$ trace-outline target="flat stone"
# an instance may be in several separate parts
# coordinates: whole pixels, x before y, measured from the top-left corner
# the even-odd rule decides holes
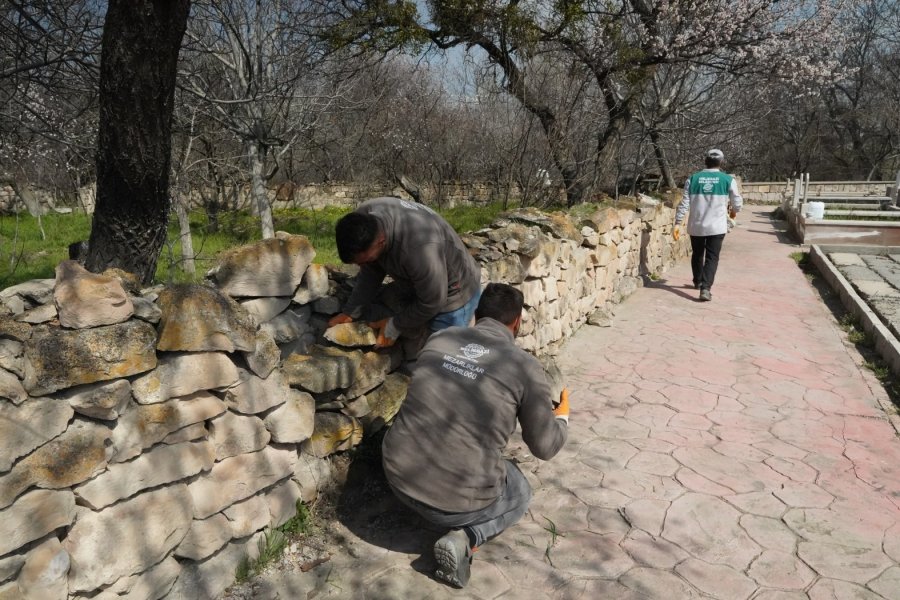
[[[38,448],[21,460],[6,474],[0,477],[0,508],[6,507],[13,503],[17,496],[32,486],[36,486],[47,489],[60,489],[70,487],[88,479],[105,467],[112,452],[108,445],[111,433],[108,427],[92,422],[75,419],[63,433]]]
[[[839,511],[824,509],[793,509],[784,514],[784,522],[794,531],[806,540],[826,544],[839,544],[843,546],[865,549],[880,549],[886,528],[872,516],[867,515],[866,507],[861,504],[856,512]]]
[[[17,405],[21,404],[29,397],[17,376],[5,370],[0,369],[0,400],[5,399],[9,400],[12,404]]]
[[[24,387],[32,395],[45,395],[58,390],[84,384],[121,378],[147,371],[156,367],[156,333],[151,324],[137,320],[131,320],[123,323],[88,329],[66,330],[44,326],[36,327],[25,348],[25,372]]]
[[[292,299],[296,303],[302,305],[308,304],[328,295],[330,287],[330,282],[327,266],[313,263],[308,266],[303,278]]]
[[[241,306],[246,310],[258,325],[270,320],[283,312],[291,303],[291,297],[262,297],[260,298],[254,298],[244,299],[240,301]]]
[[[121,600],[126,597],[131,598],[158,599],[165,598],[167,594],[172,588],[180,573],[181,568],[177,561],[170,556],[146,571],[129,577],[121,578],[95,596],[92,596],[92,600]]]
[[[391,367],[391,358],[390,354],[379,352],[366,352],[363,355],[357,368],[356,376],[352,385],[348,388],[344,394],[348,398],[354,398],[366,393],[382,383],[385,379]]]
[[[693,493],[689,493],[674,500],[667,514],[663,531],[664,538],[678,545],[699,559],[712,564],[724,564],[742,572],[760,552],[760,548],[743,530],[739,524],[740,513],[720,499]]]
[[[272,489],[265,493],[264,498],[269,510],[269,520],[268,524],[273,527],[278,527],[282,525],[297,514],[297,510],[298,502],[303,500],[302,490],[296,482],[291,479],[276,485]]]
[[[132,381],[132,393],[138,403],[149,404],[163,402],[172,398],[184,396],[200,391],[221,388],[227,388],[238,382],[238,369],[227,354],[220,352],[195,352],[187,353],[177,352],[162,355],[156,369]]]
[[[227,507],[223,512],[229,523],[229,527],[233,538],[242,538],[252,534],[270,524],[270,515],[268,505],[263,496],[256,495]]]
[[[304,452],[320,458],[324,457],[339,451],[349,450],[357,445],[362,441],[363,433],[363,427],[357,419],[346,415],[330,412],[316,412],[315,417],[315,425],[313,435],[301,444],[301,448]]]
[[[82,504],[97,510],[134,495],[144,490],[180,480],[211,469],[215,458],[215,451],[213,446],[208,440],[170,445],[161,444],[142,454],[130,462],[109,465],[106,471],[89,481],[76,487],[74,491]]]
[[[781,489],[775,489],[772,493],[789,506],[794,507],[824,508],[830,505],[833,501],[834,497],[817,485],[811,483],[795,482],[785,483]]]
[[[30,324],[21,322],[9,317],[4,316],[0,316],[0,336],[21,342],[26,342],[31,338],[33,328]]]
[[[409,376],[395,372],[386,376],[384,382],[378,387],[370,391],[366,395],[367,402],[370,409],[368,413],[360,419],[368,433],[379,430],[384,424],[391,422],[399,410],[406,396],[410,380]]]
[[[723,499],[735,506],[744,512],[765,517],[769,517],[780,518],[787,508],[785,504],[779,500],[770,492],[750,492],[748,493],[724,496]]]
[[[886,598],[900,597],[900,567],[894,566],[887,570],[874,580],[868,583],[868,587]]]
[[[25,560],[24,554],[13,554],[0,558],[0,584],[16,577]]]
[[[56,394],[57,401],[67,403],[76,412],[85,416],[103,420],[115,420],[126,410],[132,401],[131,386],[127,379],[118,379],[113,381],[88,384],[67,389]]]
[[[790,551],[765,550],[753,563],[748,571],[748,575],[762,586],[787,590],[803,591],[816,579],[816,574],[811,570]]]
[[[624,469],[630,459],[638,453],[637,449],[629,443],[622,441],[593,440],[587,443],[578,450],[577,460],[581,463],[603,473],[616,469]]]
[[[352,322],[340,324],[328,328],[324,334],[325,338],[333,343],[343,347],[349,347],[374,346],[377,340],[375,331],[365,323],[356,321]]]
[[[18,378],[24,377],[24,344],[17,340],[12,339],[0,338],[0,368],[15,374]]]
[[[55,537],[50,537],[38,546],[29,551],[26,557],[25,563],[20,572],[16,582],[23,595],[23,600],[66,600],[68,593],[67,575],[70,567],[70,557]]]
[[[200,562],[187,562],[182,565],[181,573],[167,596],[173,599],[207,599],[218,598],[233,582],[236,570],[241,563],[247,560],[255,560],[259,555],[259,542],[265,535],[260,532],[247,538],[233,541],[211,556]]]
[[[29,542],[39,539],[58,528],[71,526],[75,518],[75,496],[70,490],[32,490],[21,496],[10,506],[0,511],[0,557],[20,548]]]
[[[239,415],[231,411],[226,411],[209,421],[209,438],[214,448],[214,458],[218,461],[234,456],[258,451],[262,449],[269,443],[271,436],[262,419],[252,415],[248,416]]]
[[[130,298],[133,305],[134,312],[134,316],[149,323],[156,324],[160,321],[162,314],[160,309],[155,302],[147,298],[136,296]]]
[[[287,401],[266,415],[263,426],[271,433],[272,440],[277,443],[299,443],[309,438],[313,432],[315,421],[316,404],[314,398],[308,393],[291,389]]]
[[[224,402],[229,409],[243,414],[258,414],[285,403],[290,397],[290,389],[280,370],[272,371],[267,378],[262,378],[249,371],[238,368],[238,382],[231,386],[225,391]]]
[[[88,592],[127,576],[146,570],[163,560],[183,539],[191,525],[191,498],[184,484],[169,486],[146,492],[98,512],[80,508],[75,524],[62,544],[72,557],[72,567],[69,578],[69,592]],[[114,540],[140,540],[140,543],[110,543]]]
[[[6,402],[0,402],[0,473],[8,471],[16,459],[27,454],[65,431],[73,414],[72,408],[64,402],[43,398],[33,398],[19,406]]]
[[[53,295],[61,326],[74,329],[88,328],[124,322],[131,317],[134,311],[132,302],[118,279],[89,272],[75,260],[65,260],[58,264],[55,271],[56,279]]]
[[[624,513],[630,524],[634,527],[642,530],[654,536],[660,536],[664,522],[666,513],[670,505],[668,501],[644,498],[633,501],[623,508]]]
[[[255,345],[252,351],[242,353],[246,361],[248,366],[253,373],[262,378],[267,378],[278,365],[281,360],[281,351],[274,339],[269,333],[262,331],[258,331],[255,338]]]
[[[247,311],[239,304],[218,290],[205,285],[191,284],[175,284],[167,287],[160,292],[157,303],[161,311],[157,349],[161,351],[183,351],[187,352],[210,351],[234,352],[235,350],[250,351],[256,347],[256,323]]]
[[[859,585],[843,581],[832,579],[821,578],[808,590],[808,596],[809,600],[882,600],[882,597],[870,591]]]
[[[636,561],[640,564],[654,568],[670,570],[690,556],[676,545],[657,536],[651,535],[640,530],[636,530],[631,532],[621,545],[624,550]]]
[[[798,547],[798,555],[807,564],[821,575],[835,578],[845,581],[863,584],[878,576],[887,568],[893,565],[892,561],[878,549],[856,548],[848,546],[815,542],[801,542]]]
[[[161,443],[170,444],[176,444],[189,441],[193,441],[207,438],[208,432],[204,422],[199,422],[179,429],[165,437]]]
[[[668,570],[639,567],[631,570],[618,579],[619,583],[635,591],[639,592],[647,598],[678,598],[679,600],[698,599],[702,597],[700,593],[681,578]]]
[[[634,561],[618,546],[618,536],[612,535],[600,535],[583,531],[570,531],[564,536],[557,537],[556,541],[546,552],[553,564],[564,565],[566,572],[581,577],[598,577],[614,579],[626,572],[634,566]],[[585,553],[583,548],[592,548],[596,552]],[[597,556],[602,556],[604,560],[597,560]]]
[[[293,480],[298,484],[302,499],[308,504],[315,501],[320,490],[324,489],[325,485],[333,480],[333,471],[332,464],[329,459],[312,456],[308,453],[300,453],[294,466]]]
[[[671,476],[679,469],[679,464],[672,457],[665,454],[650,452],[640,452],[627,463],[627,469],[662,476]]]
[[[739,571],[727,566],[707,563],[693,558],[689,558],[676,566],[675,571],[700,590],[720,600],[745,600],[757,590],[754,582]]]
[[[362,359],[363,354],[360,350],[344,351],[339,349],[319,346],[314,346],[309,355],[291,354],[283,363],[282,369],[285,379],[289,385],[302,388],[312,393],[321,393],[341,388],[347,388],[354,383],[358,366]]]
[[[296,306],[294,308],[287,310],[266,322],[260,325],[260,330],[271,335],[275,342],[279,344],[291,342],[301,338],[312,331],[312,327],[310,321],[312,312],[309,307]]]
[[[306,237],[277,232],[276,237],[232,249],[219,255],[217,265],[207,274],[223,292],[233,297],[292,296],[302,280],[303,276],[315,255],[315,250]]]
[[[198,520],[193,520],[189,530],[178,546],[174,549],[173,554],[178,557],[186,558],[197,561],[207,558],[230,542],[233,536],[229,519],[222,513],[216,513],[206,519]]]
[[[269,446],[258,452],[231,457],[215,464],[212,470],[190,483],[188,487],[194,506],[194,517],[203,519],[233,504],[250,496],[293,473],[292,461],[289,456],[292,451],[280,450]]]
[[[115,462],[122,462],[137,456],[145,449],[167,438],[170,434],[188,426],[213,418],[226,410],[224,403],[215,396],[207,392],[199,392],[188,396],[150,405],[136,405],[119,418],[112,434],[112,440],[115,453],[111,460]]]
[[[794,552],[798,538],[780,519],[764,517],[745,513],[740,519],[740,524],[754,541],[764,548],[789,553]]]

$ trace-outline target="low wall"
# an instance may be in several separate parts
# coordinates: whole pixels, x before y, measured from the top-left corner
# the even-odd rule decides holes
[[[286,522],[295,512],[297,501],[310,502],[332,479],[334,454],[350,449],[393,418],[405,396],[408,377],[398,371],[403,349],[374,350],[374,333],[364,324],[350,323],[325,330],[328,317],[338,311],[352,284],[352,271],[312,264],[315,252],[305,237],[279,234],[276,238],[232,250],[209,272],[209,285],[186,284],[140,290],[125,273],[89,274],[72,260],[60,264],[54,280],[36,280],[0,291],[0,598],[78,599],[159,598],[216,598],[232,581],[240,561],[254,557],[267,528]],[[636,212],[585,205],[568,214],[519,210],[464,238],[483,269],[483,281],[507,281],[523,290],[527,305],[519,343],[537,354],[553,354],[568,335],[598,310],[603,314],[642,284],[640,274],[661,273],[688,252],[688,240],[672,241],[673,209],[653,205]]]
[[[779,204],[793,195],[794,181],[783,181],[781,182],[741,182],[740,187],[743,198],[747,202],[761,204]],[[884,195],[888,186],[894,182],[882,181],[861,182],[857,181],[844,181],[824,182],[810,181],[808,191],[809,197],[825,194],[837,194],[842,193],[853,194]]]

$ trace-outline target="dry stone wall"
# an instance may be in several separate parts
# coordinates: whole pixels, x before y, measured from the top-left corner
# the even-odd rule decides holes
[[[353,271],[312,264],[315,252],[305,237],[279,234],[275,238],[235,249],[223,256],[205,284],[184,284],[140,290],[131,276],[118,271],[92,275],[70,260],[58,265],[55,279],[32,281],[0,291],[0,599],[216,598],[233,580],[239,562],[254,557],[266,529],[288,521],[300,500],[310,502],[333,479],[333,454],[351,448],[394,417],[404,397],[409,377],[398,371],[402,349],[373,350],[374,334],[365,324],[351,323],[325,330],[328,317],[338,311],[352,283]],[[484,280],[505,281],[522,288],[528,303],[521,344],[536,353],[551,354],[584,320],[608,318],[609,308],[641,284],[641,274],[660,273],[686,252],[686,244],[671,241],[673,210],[649,205],[639,212],[583,206],[568,215],[518,211],[465,238],[483,268]]]

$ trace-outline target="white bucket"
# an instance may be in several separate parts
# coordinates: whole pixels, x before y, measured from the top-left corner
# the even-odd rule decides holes
[[[811,201],[806,204],[806,217],[810,219],[823,219],[825,211],[825,203],[820,201]]]

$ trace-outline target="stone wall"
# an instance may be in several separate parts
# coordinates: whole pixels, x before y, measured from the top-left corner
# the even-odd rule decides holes
[[[761,204],[780,204],[786,199],[792,197],[794,186],[794,180],[778,182],[740,182],[740,189],[743,197],[746,202]],[[893,183],[884,181],[861,182],[857,181],[846,181],[824,182],[810,181],[809,186],[808,196],[845,193],[852,194],[884,195],[887,187]]]
[[[37,280],[0,291],[0,599],[214,598],[232,582],[239,562],[256,554],[265,530],[289,520],[299,500],[309,502],[332,480],[334,453],[349,449],[393,418],[405,394],[408,377],[397,370],[403,359],[401,346],[376,352],[373,331],[363,324],[349,323],[325,330],[328,317],[338,311],[352,284],[352,271],[312,264],[315,252],[305,237],[280,234],[276,238],[232,250],[209,272],[209,285],[185,284],[140,290],[126,273],[89,274],[72,260],[59,264],[54,280]],[[673,210],[649,205],[639,212],[583,206],[570,215],[517,211],[465,239],[483,267],[484,280],[507,281],[523,289],[528,304],[520,342],[535,353],[551,354],[585,319],[608,320],[611,307],[642,284],[640,274],[660,274],[687,251],[687,241],[671,241]]]

